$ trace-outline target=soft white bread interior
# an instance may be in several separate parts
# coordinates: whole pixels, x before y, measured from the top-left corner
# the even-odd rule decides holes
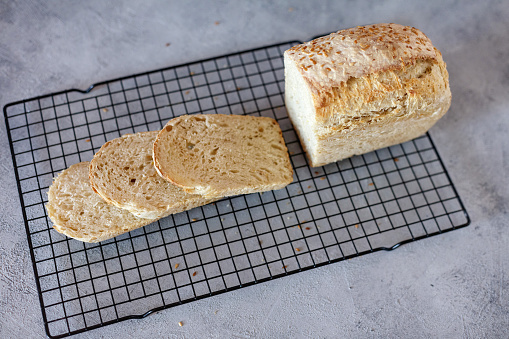
[[[266,117],[212,114],[208,115],[199,114],[181,116],[169,121],[159,134],[154,144],[154,164],[159,174],[167,180],[181,187],[187,192],[213,198],[281,189],[293,181],[293,173],[287,149],[278,123],[273,119]]]
[[[150,219],[159,218],[194,208],[217,200],[207,199],[199,195],[186,193],[182,189],[167,181],[158,175],[153,165],[152,151],[155,139],[159,131],[130,134],[111,140],[102,146],[90,163],[90,182],[93,190],[109,203],[129,211],[137,217]]]
[[[289,116],[296,129],[311,165],[317,167],[346,158],[410,140],[423,134],[445,114],[451,104],[451,95],[446,67],[441,54],[424,34],[416,28],[394,24],[377,24],[343,30],[291,48],[284,53],[285,73],[285,101]]]
[[[72,238],[85,242],[97,242],[106,240],[149,224],[156,220],[138,218],[126,210],[107,203],[91,189],[89,178],[89,162],[82,162],[71,166],[59,174],[54,180],[48,191],[48,200],[46,207],[49,217],[53,223],[54,229]]]

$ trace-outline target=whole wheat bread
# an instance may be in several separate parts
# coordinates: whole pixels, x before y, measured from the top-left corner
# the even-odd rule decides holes
[[[54,180],[48,191],[48,202],[46,206],[49,218],[52,220],[54,229],[72,238],[86,242],[97,242],[106,240],[149,224],[156,220],[138,218],[126,210],[107,203],[91,189],[89,178],[89,162],[82,162],[71,166],[59,174]]]
[[[89,175],[92,189],[102,197],[107,202],[124,209],[141,218],[154,219],[177,213],[207,204],[218,199],[207,199],[199,195],[186,193],[182,189],[167,181],[158,175],[153,165],[152,150],[158,131],[125,135],[110,141],[103,145],[91,161]]]
[[[293,181],[293,172],[281,130],[277,122],[272,118],[232,115],[211,114],[209,115],[199,114],[195,115],[186,115],[170,120],[157,136],[153,149],[154,165],[160,175],[167,180],[181,187],[187,192],[202,195],[209,198],[228,196],[281,189]]]

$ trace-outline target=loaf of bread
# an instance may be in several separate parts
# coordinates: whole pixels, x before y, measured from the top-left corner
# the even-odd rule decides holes
[[[129,211],[137,217],[151,219],[160,218],[210,203],[218,199],[206,199],[199,195],[186,193],[180,188],[167,181],[158,175],[153,165],[152,151],[154,142],[159,131],[128,134],[105,143],[90,162],[90,181],[92,189],[97,193],[107,202]]]
[[[154,144],[153,154],[155,167],[162,177],[192,194],[199,194],[207,198],[215,198],[281,189],[293,181],[293,173],[287,149],[278,123],[273,119],[265,117],[213,114],[208,115],[199,114],[181,116],[169,121],[159,134]]]
[[[82,162],[71,166],[56,177],[48,192],[48,200],[46,208],[55,230],[72,238],[85,242],[97,242],[106,240],[149,224],[157,220],[139,218],[125,210],[107,203],[91,189],[89,178],[89,162]]]
[[[291,48],[284,53],[285,75],[285,99],[287,111],[305,149],[311,166],[316,167],[377,149],[408,141],[425,133],[449,108],[451,100],[447,69],[441,54],[424,34],[416,28],[393,24],[374,24],[340,31]]]

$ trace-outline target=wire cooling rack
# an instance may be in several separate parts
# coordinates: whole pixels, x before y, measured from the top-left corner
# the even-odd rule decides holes
[[[299,42],[289,42],[118,79],[94,85],[88,91],[70,90],[13,103],[3,107],[44,322],[48,336],[56,338],[85,331],[123,320],[144,317],[155,311],[379,250],[393,249],[404,243],[442,233],[468,225],[469,218],[430,138],[426,135],[409,142],[318,168],[310,168],[284,107],[284,72],[282,52]],[[91,160],[95,152],[107,141],[127,133],[161,129],[168,120],[180,114],[210,113],[261,115],[275,118],[281,126],[294,170],[294,182],[282,190],[227,198],[215,203],[165,218],[148,226],[97,244],[87,244],[66,237],[54,231],[45,209],[48,187],[58,172],[77,162]]]

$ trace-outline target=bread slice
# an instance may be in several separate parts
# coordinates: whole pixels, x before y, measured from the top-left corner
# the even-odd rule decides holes
[[[394,24],[377,24],[343,30],[291,48],[284,53],[285,73],[285,103],[290,118],[295,127],[312,166],[320,166],[346,158],[410,140],[423,134],[445,114],[451,104],[451,94],[446,67],[441,54],[424,34],[416,28]]]
[[[82,162],[71,166],[59,174],[54,180],[48,191],[48,202],[46,206],[49,218],[52,220],[55,230],[72,238],[85,242],[100,242],[149,224],[157,219],[145,219],[139,218],[125,210],[107,203],[91,189],[89,178],[89,162]]]
[[[141,218],[154,219],[177,213],[207,204],[218,199],[208,199],[196,194],[188,194],[178,187],[160,177],[153,166],[152,149],[158,131],[125,135],[110,141],[103,145],[95,155],[90,164],[90,182],[93,190],[101,196],[107,202],[124,209]]]
[[[279,125],[273,118],[214,114],[208,115],[198,114],[196,115],[186,115],[170,120],[158,135],[154,145],[154,164],[159,174],[167,180],[183,188],[186,192],[203,195],[208,198],[228,196],[281,189],[293,181],[293,173],[287,149]]]

